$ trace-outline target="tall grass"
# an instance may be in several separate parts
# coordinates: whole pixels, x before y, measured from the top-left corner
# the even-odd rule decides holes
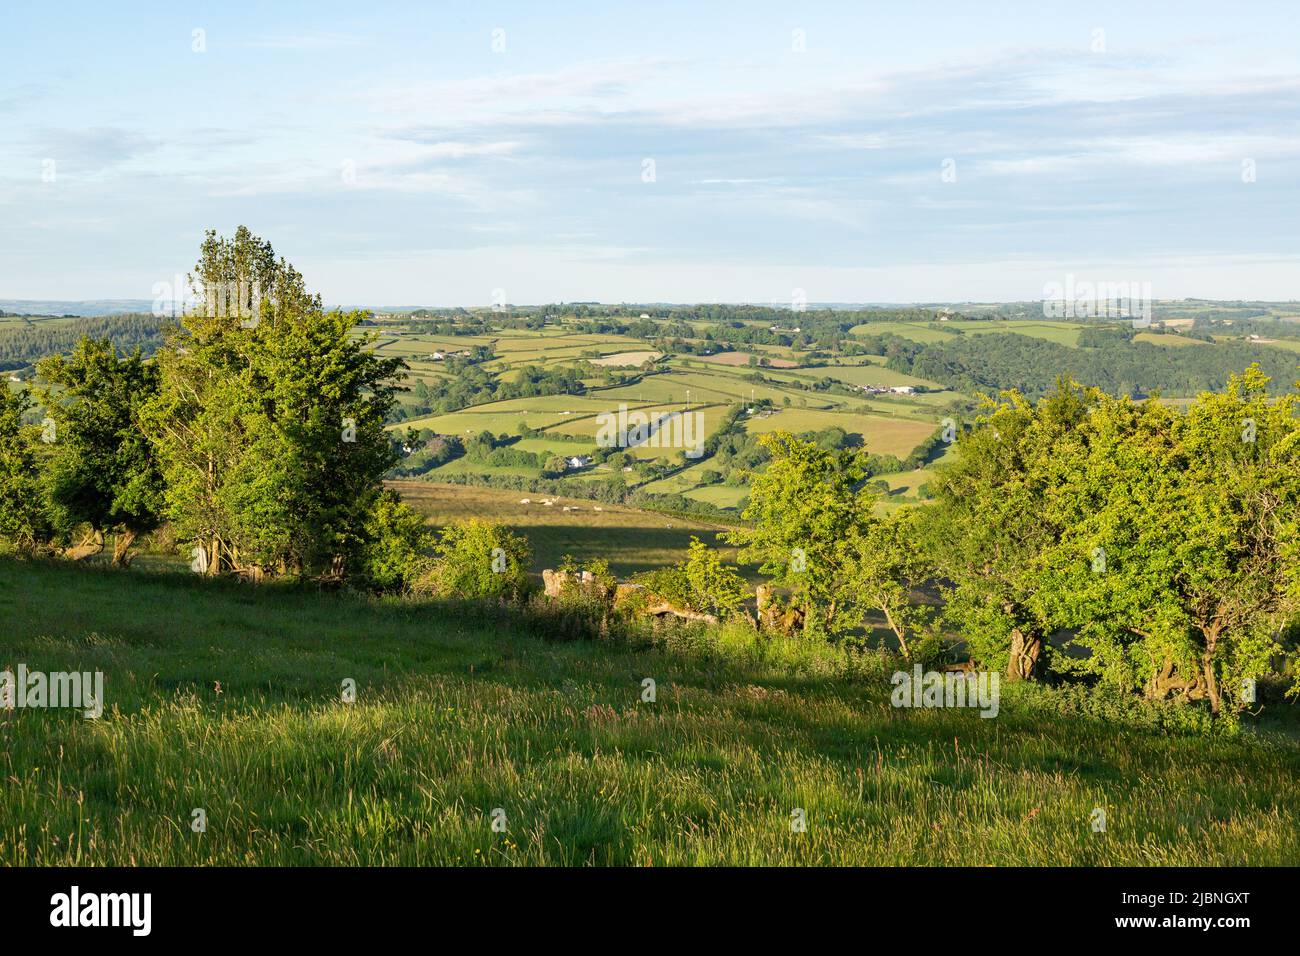
[[[526,619],[505,611],[424,605],[0,559],[0,667],[104,671],[108,709],[98,722],[59,709],[0,712],[0,865],[699,864],[823,864],[1244,865],[1294,863],[1300,856],[1300,746],[1285,738],[1170,736],[1088,717],[1064,717],[1007,691],[997,719],[981,719],[976,711],[896,710],[889,705],[888,661],[790,642],[757,644],[745,632],[661,632],[640,642],[546,641],[525,633]],[[1096,806],[1107,811],[1106,832],[1094,834],[1088,820]],[[339,700],[343,678],[356,680],[356,703]],[[195,807],[207,812],[206,833],[189,827]],[[645,677],[656,680],[656,702],[640,700]],[[794,809],[806,811],[806,833],[790,828]],[[505,810],[506,832],[490,827],[495,808]]]

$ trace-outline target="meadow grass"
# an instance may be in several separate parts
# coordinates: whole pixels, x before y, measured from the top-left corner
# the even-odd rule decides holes
[[[635,509],[625,506],[537,493],[419,481],[389,482],[402,496],[404,501],[439,526],[477,516],[507,525],[528,539],[533,555],[529,570],[537,577],[545,568],[557,568],[566,554],[583,561],[604,557],[616,575],[628,576],[636,572],[663,567],[681,560],[693,535],[713,546],[721,525]],[[735,550],[723,546],[720,553],[728,560],[734,560]],[[551,506],[542,505],[543,500],[555,501]],[[564,512],[565,505],[577,510]],[[519,503],[527,497],[529,505]]]
[[[999,717],[983,720],[974,711],[900,710],[889,706],[888,662],[791,642],[756,643],[742,631],[685,632],[648,648],[603,642],[556,643],[522,633],[521,619],[507,612],[432,605],[0,559],[0,665],[104,671],[107,709],[98,722],[64,710],[18,710],[0,715],[0,865],[703,864],[1245,865],[1295,863],[1300,854],[1300,747],[1285,739],[1166,736],[1087,719],[1050,717],[1005,689]],[[1107,810],[1107,832],[1093,833],[1088,822],[1095,806]],[[639,699],[645,677],[658,681],[654,704]],[[356,680],[356,702],[340,702],[343,679]],[[194,808],[207,811],[206,833],[189,828]],[[793,809],[806,811],[807,832],[791,831]],[[506,833],[490,828],[494,808],[505,810]]]
[[[956,334],[934,327],[927,323],[900,321],[876,321],[855,326],[849,331],[852,336],[870,336],[892,334],[918,342],[928,344],[947,341],[956,338]]]
[[[1190,346],[1201,346],[1211,344],[1203,340],[1184,337],[1179,335],[1142,332],[1134,335],[1133,340],[1139,342],[1144,342],[1155,345],[1176,348]]]
[[[891,454],[903,459],[922,441],[935,431],[939,423],[906,418],[898,418],[881,415],[857,414],[792,408],[781,410],[768,417],[753,418],[746,421],[746,428],[753,433],[764,433],[779,430],[787,431],[795,434],[838,426],[848,432],[862,435],[864,448],[876,454]]]

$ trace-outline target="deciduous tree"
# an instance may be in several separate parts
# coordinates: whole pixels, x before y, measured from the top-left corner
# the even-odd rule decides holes
[[[158,368],[143,360],[140,351],[121,357],[108,339],[82,338],[68,356],[52,355],[38,362],[37,372],[46,385],[40,392],[43,407],[54,422],[56,437],[45,475],[51,515],[56,528],[65,539],[79,527],[89,527],[91,537],[102,547],[105,533],[117,531],[112,563],[129,564],[131,546],[137,536],[155,528],[160,522],[163,503],[162,477],[155,448],[143,429],[141,411],[158,395]]]

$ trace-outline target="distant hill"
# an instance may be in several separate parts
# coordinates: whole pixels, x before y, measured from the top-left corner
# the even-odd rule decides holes
[[[0,311],[24,315],[60,316],[69,315],[81,317],[92,317],[117,314],[134,313],[149,313],[154,301],[145,299],[71,300],[32,300],[0,299]]]

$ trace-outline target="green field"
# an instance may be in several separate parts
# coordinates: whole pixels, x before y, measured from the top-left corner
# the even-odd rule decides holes
[[[0,559],[0,603],[5,619],[4,662],[41,670],[102,670],[106,713],[95,722],[67,710],[17,710],[0,719],[5,741],[0,818],[0,865],[891,865],[1286,865],[1300,858],[1300,745],[1285,739],[1166,736],[1082,717],[1054,717],[1033,704],[1051,691],[1005,688],[998,717],[982,720],[975,711],[891,708],[887,662],[776,642],[757,646],[741,632],[663,640],[655,649],[608,642],[551,643],[529,635],[509,613],[199,581],[188,575],[147,575]],[[1089,817],[1098,806],[1107,813],[1106,833],[1092,833]],[[644,677],[657,681],[657,701],[640,702]],[[355,681],[356,703],[340,702],[343,680]],[[206,811],[206,833],[189,827],[195,808]],[[506,832],[492,832],[491,814],[504,811]],[[807,832],[791,830],[794,811],[804,811]]]
[[[836,426],[844,428],[848,432],[862,435],[865,448],[873,453],[894,455],[903,459],[922,441],[936,430],[939,423],[872,415],[858,415],[802,409],[786,409],[766,417],[760,417],[747,421],[746,426],[750,431],[760,433],[782,430],[797,434],[806,431],[816,431]]]
[[[977,321],[964,320],[953,324],[960,332],[968,334],[993,333],[1013,333],[1042,339],[1071,347],[1076,346],[1080,332],[1085,326],[1059,321]]]
[[[1014,333],[1040,338],[1069,346],[1075,346],[1083,325],[1061,321],[1005,320],[964,320],[941,323],[873,322],[855,326],[850,332],[855,335],[892,334],[925,344],[949,341],[962,334],[1001,333]]]
[[[624,576],[679,561],[693,535],[713,546],[720,525],[608,504],[551,495],[469,486],[435,484],[431,482],[392,482],[405,501],[438,525],[477,516],[504,523],[529,539],[533,549],[532,573],[539,576],[543,568],[557,568],[566,554],[583,561],[603,557],[617,575]],[[720,548],[729,560],[734,558],[734,549]],[[555,502],[550,507],[541,503],[548,500]]]
[[[1160,346],[1171,347],[1180,347],[1204,345],[1209,344],[1199,339],[1187,338],[1180,335],[1143,332],[1134,335],[1134,340]]]
[[[891,334],[923,343],[932,343],[946,341],[954,337],[954,334],[928,324],[905,322],[871,322],[851,328],[851,334],[861,336]]]
[[[840,365],[809,370],[815,378],[824,375],[851,385],[918,386],[942,390],[941,385],[872,363],[866,363],[859,365]]]
[[[380,319],[376,348],[384,356],[403,357],[411,367],[407,385],[449,390],[459,375],[443,360],[432,360],[432,351],[454,353],[474,347],[489,347],[495,356],[479,366],[499,384],[490,394],[478,390],[472,405],[438,413],[436,401],[407,392],[402,399],[409,412],[388,426],[396,433],[410,428],[468,439],[485,431],[497,437],[519,435],[523,425],[541,434],[511,443],[511,448],[544,456],[587,454],[595,452],[600,413],[616,414],[621,406],[655,415],[689,409],[703,415],[702,441],[713,435],[733,408],[770,405],[777,414],[746,421],[752,434],[777,427],[798,432],[838,426],[869,450],[905,458],[935,429],[947,406],[963,397],[934,383],[883,367],[884,356],[820,356],[818,364],[785,368],[759,368],[719,361],[716,356],[664,350],[659,340],[587,331],[574,317],[551,317],[544,328],[491,327],[475,326],[473,335],[428,334],[399,315]],[[699,475],[710,466],[687,463],[680,473],[664,479],[660,473],[625,473],[626,487],[679,497],[682,504],[703,503],[734,512],[745,495],[732,473],[730,485],[700,484]],[[540,465],[504,465],[479,458],[457,457],[424,474],[428,480],[477,474],[492,480],[539,479]],[[525,369],[535,376],[537,369],[575,371],[586,389],[583,395],[554,394],[517,398],[491,396],[512,394],[504,386],[522,386]],[[730,349],[732,355],[754,353],[794,364],[807,357],[802,349],[755,342]],[[679,448],[644,445],[626,450],[633,458],[680,467]],[[844,389],[871,383],[918,386],[926,390],[913,396],[849,394]],[[564,476],[576,482],[611,476],[614,466],[601,466]],[[631,356],[637,365],[590,367],[609,357]],[[718,327],[696,322],[693,329],[718,334]],[[693,344],[718,349],[717,341],[698,338]],[[656,356],[653,369],[640,368],[641,360]],[[661,326],[683,335],[683,322]],[[749,324],[765,331],[763,322]]]

